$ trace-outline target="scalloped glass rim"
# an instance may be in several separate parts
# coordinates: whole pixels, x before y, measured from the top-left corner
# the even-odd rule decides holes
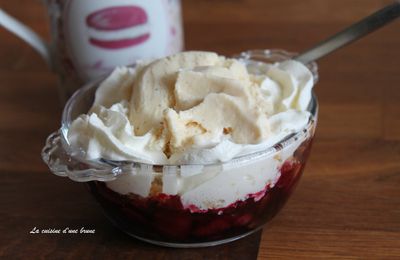
[[[84,94],[89,91],[93,91],[107,76],[100,79],[96,80],[85,85],[73,94],[66,104],[62,114],[61,141],[62,147],[69,156],[74,159],[97,168],[109,168],[111,172],[116,167],[122,167],[129,165],[168,166],[182,166],[186,165],[191,166],[219,166],[227,164],[236,163],[255,159],[275,153],[283,149],[296,141],[303,135],[311,130],[315,123],[318,115],[318,102],[314,91],[312,94],[312,99],[308,107],[308,110],[311,114],[309,122],[302,130],[287,136],[273,146],[261,151],[259,151],[249,154],[236,157],[229,161],[225,162],[219,162],[207,164],[185,164],[175,165],[165,164],[161,165],[144,163],[139,161],[115,161],[102,158],[94,160],[88,160],[83,157],[83,151],[72,151],[67,138],[70,124],[74,118],[72,115],[74,108],[75,101],[79,98],[87,98]],[[254,50],[246,51],[232,57],[242,60],[245,62],[255,62],[260,64],[271,63],[271,64],[289,59],[297,54],[296,53],[278,49],[271,49],[267,50]],[[314,78],[314,85],[318,80],[318,68],[317,63],[313,62],[306,65],[312,73]],[[94,100],[94,94],[89,97]]]

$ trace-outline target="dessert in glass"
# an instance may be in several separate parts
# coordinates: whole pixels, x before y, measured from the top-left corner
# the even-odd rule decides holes
[[[107,78],[90,83],[76,92],[67,103],[64,109],[61,128],[49,136],[41,156],[54,174],[67,177],[78,182],[84,182],[101,206],[105,214],[113,224],[131,236],[154,244],[175,247],[196,247],[216,245],[232,241],[248,235],[258,230],[282,208],[298,182],[301,176],[310,151],[317,120],[318,104],[312,89],[317,79],[317,67],[315,63],[305,65],[290,59],[294,54],[279,50],[258,50],[245,52],[230,59],[208,52],[185,52],[154,61],[143,61],[131,67],[119,67]]]

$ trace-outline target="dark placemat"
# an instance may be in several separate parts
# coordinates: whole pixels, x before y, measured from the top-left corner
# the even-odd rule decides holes
[[[8,171],[0,175],[0,182],[4,186],[0,190],[0,258],[5,259],[22,258],[29,257],[33,259],[46,258],[69,258],[76,259],[93,258],[97,259],[102,258],[161,259],[257,259],[261,231],[245,238],[226,244],[212,247],[193,249],[177,249],[154,246],[134,239],[113,227],[102,213],[100,207],[86,190],[82,184],[75,183],[66,178],[57,177],[46,171],[36,172],[12,172]],[[82,228],[87,231],[95,230],[95,234],[80,234]],[[58,232],[59,229],[61,233],[42,233],[43,231]],[[72,233],[74,229],[78,230],[78,234]],[[67,234],[62,232],[68,227]]]

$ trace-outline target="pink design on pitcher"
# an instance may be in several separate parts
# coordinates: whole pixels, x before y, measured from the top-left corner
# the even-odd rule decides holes
[[[149,1],[137,0],[65,0],[65,7],[62,13],[62,30],[64,34],[66,55],[73,63],[77,75],[84,81],[96,78],[109,72],[117,66],[134,64],[138,59],[151,59],[165,56],[176,52],[182,49],[182,26],[180,18],[180,4],[179,0],[168,2],[168,0],[153,0]],[[170,31],[171,27],[175,27],[175,36]]]
[[[90,14],[86,18],[86,24],[89,28],[89,42],[96,47],[107,49],[120,49],[135,46],[143,43],[150,38],[150,27],[148,23],[148,16],[145,10],[138,6],[119,6],[117,7],[111,7],[98,10]]]
[[[173,38],[175,36],[177,32],[176,33],[176,28],[172,26],[170,28],[170,33]]]

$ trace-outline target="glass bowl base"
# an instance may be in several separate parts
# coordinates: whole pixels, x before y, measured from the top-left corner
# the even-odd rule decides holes
[[[129,233],[129,229],[125,228],[126,225],[121,221],[117,221],[115,217],[111,217],[108,213],[102,210],[107,219],[119,230],[133,238],[137,239],[144,242],[159,246],[174,248],[200,248],[216,246],[232,242],[241,239],[250,235],[262,229],[262,226],[248,232],[232,237],[224,239],[213,241],[202,242],[196,243],[184,243],[170,242],[145,238],[130,232]]]

